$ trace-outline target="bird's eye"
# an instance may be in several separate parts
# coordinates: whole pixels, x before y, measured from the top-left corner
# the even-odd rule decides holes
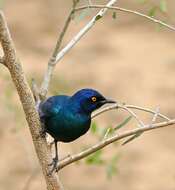
[[[94,96],[91,98],[92,102],[96,102],[97,98]]]

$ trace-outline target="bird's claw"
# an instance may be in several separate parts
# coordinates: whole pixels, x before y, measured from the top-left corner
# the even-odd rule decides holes
[[[57,172],[58,172],[57,166],[58,160],[58,158],[53,158],[52,162],[49,164],[48,165],[48,166],[52,166],[52,168],[49,173],[50,176],[54,171]]]
[[[43,128],[42,128],[39,133],[39,136],[43,138],[47,137],[46,136],[46,130]]]

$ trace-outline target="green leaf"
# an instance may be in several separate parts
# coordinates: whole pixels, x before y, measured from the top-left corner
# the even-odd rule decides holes
[[[115,166],[113,165],[108,165],[106,170],[108,179],[111,179],[113,176],[114,175],[117,173],[117,170]]]
[[[154,17],[156,13],[157,9],[157,7],[156,6],[152,7],[149,11],[148,14],[150,17]]]
[[[112,127],[108,127],[106,128],[102,128],[100,131],[100,138],[103,138],[106,133],[108,133],[108,135],[112,135],[114,133],[114,129]]]
[[[112,17],[114,19],[116,19],[116,12],[113,12]]]
[[[110,127],[106,129],[106,132],[108,132],[108,135],[112,135],[115,131],[114,128]]]
[[[96,165],[100,165],[104,163],[105,162],[102,158],[102,150],[98,150],[98,151],[86,158],[86,162],[87,164]]]
[[[102,18],[102,16],[101,15],[97,15],[95,18],[96,21]]]
[[[122,145],[126,145],[127,144],[133,140],[139,137],[143,132],[140,132],[136,133],[136,134],[132,136],[128,139],[125,141],[124,140],[124,144],[123,142]]]
[[[96,123],[94,121],[91,125],[91,128],[90,129],[93,134],[96,134],[98,131],[98,127]]]
[[[107,127],[109,128],[103,128],[103,129],[99,131],[100,140],[108,137],[109,136],[110,136],[116,131],[111,127]]]
[[[109,163],[106,168],[106,171],[108,179],[111,179],[113,176],[114,175],[117,173],[117,163],[119,156],[118,155],[114,155]]]
[[[159,5],[160,11],[164,12],[165,14],[167,11],[167,4],[166,0],[161,0]]]
[[[132,118],[132,116],[127,117],[122,123],[121,123],[114,128],[114,130],[117,130],[121,128],[127,124]]]

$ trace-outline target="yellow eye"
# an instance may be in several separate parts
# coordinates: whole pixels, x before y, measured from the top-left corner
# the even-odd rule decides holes
[[[92,102],[96,102],[97,98],[94,96],[91,98]]]

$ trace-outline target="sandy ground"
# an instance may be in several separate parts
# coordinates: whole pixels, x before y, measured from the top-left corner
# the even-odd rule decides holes
[[[164,29],[158,30],[154,24],[130,15],[119,14],[117,20],[112,20],[109,13],[108,17],[98,23],[77,45],[72,51],[67,54],[57,66],[54,75],[54,79],[50,87],[50,94],[54,94],[63,92],[68,93],[72,93],[80,88],[89,87],[97,89],[107,96],[122,102],[153,108],[159,107],[164,114],[174,117],[175,111],[174,103],[175,91],[174,85],[175,77],[175,56],[174,52],[175,46],[175,33]],[[116,189],[125,190],[175,190],[175,172],[174,168],[175,158],[175,153],[174,149],[175,145],[174,135],[175,129],[172,127],[146,133],[138,139],[124,147],[118,146],[114,148],[110,146],[105,150],[106,156],[114,155],[117,151],[120,156],[118,163],[118,173],[111,180],[107,180],[104,168],[82,164],[74,164],[63,170],[60,174],[63,183],[66,189],[75,190],[112,190]],[[0,189],[5,190],[21,190],[26,189],[30,190],[45,189],[45,184],[40,171],[29,133],[19,101],[6,69],[0,66],[0,98],[1,102],[0,113]],[[45,1],[41,0],[35,1],[9,0],[5,2],[4,8],[16,47],[29,81],[34,77],[40,82],[46,68],[47,62],[54,46],[57,37],[70,6],[68,1]],[[60,149],[62,155],[72,152],[78,152],[81,148],[82,143],[91,144],[98,141],[89,133],[75,142],[70,144],[61,144]],[[122,112],[111,112],[99,117],[97,120],[102,127],[108,126],[106,124],[114,125],[120,121],[126,115]],[[86,23],[88,17],[82,21],[73,21],[66,38],[65,43]],[[169,1],[168,7],[170,11],[169,22],[175,25],[173,12],[175,5],[172,1]],[[120,5],[140,9],[134,1],[127,1]],[[149,122],[151,117],[143,116],[145,122]],[[27,188],[25,187],[32,174],[32,179]],[[147,8],[146,4],[143,8]]]

